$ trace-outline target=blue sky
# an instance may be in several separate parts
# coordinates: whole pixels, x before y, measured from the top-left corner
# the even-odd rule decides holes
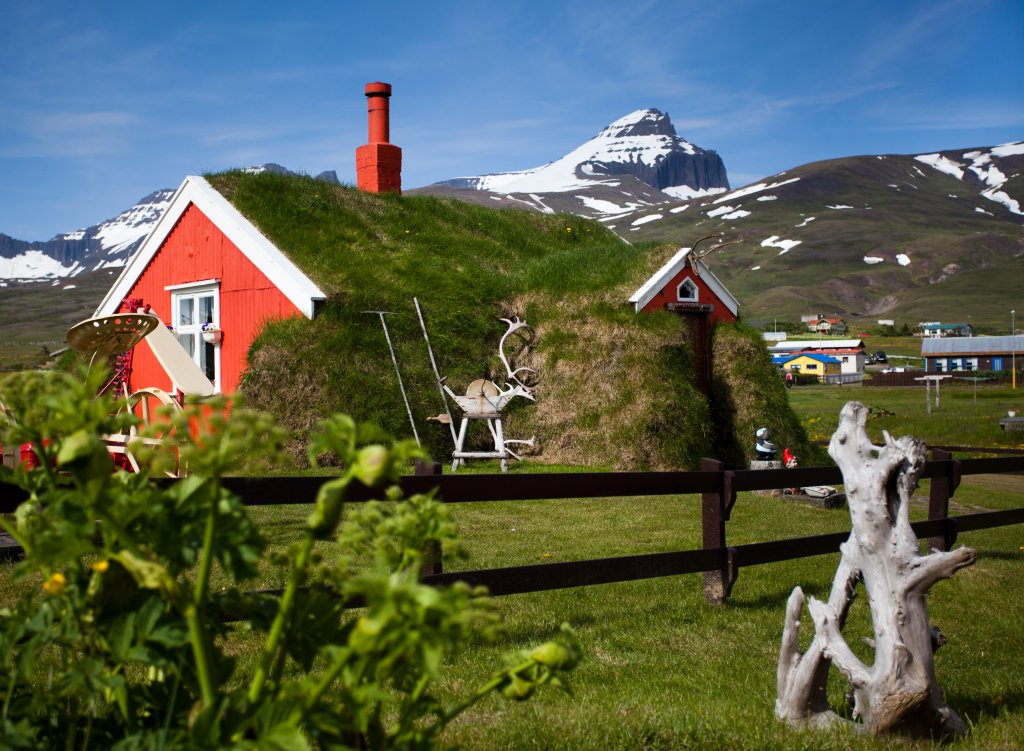
[[[391,140],[404,149],[403,185],[409,189],[450,177],[538,166],[561,156],[631,110],[653,106],[669,113],[680,135],[723,156],[733,187],[812,161],[859,154],[918,153],[1024,140],[1024,3],[1017,0],[708,1],[613,0],[352,2],[343,1],[119,3],[6,2],[0,10],[0,234],[39,241],[113,217],[156,188],[176,187],[185,175],[273,161],[310,175],[333,168],[345,182],[354,182],[354,149],[366,140],[365,82],[382,80],[393,84]]]

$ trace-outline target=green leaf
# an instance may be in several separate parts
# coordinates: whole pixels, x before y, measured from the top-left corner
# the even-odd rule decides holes
[[[182,593],[175,579],[163,564],[153,561],[145,560],[138,557],[130,551],[123,550],[113,556],[125,569],[129,571],[140,586],[158,591],[179,606],[183,599]]]
[[[95,440],[95,435],[85,429],[80,429],[64,439],[61,444],[57,456],[58,465],[63,466],[88,457],[92,454]]]

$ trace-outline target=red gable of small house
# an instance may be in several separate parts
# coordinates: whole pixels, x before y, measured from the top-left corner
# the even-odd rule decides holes
[[[694,265],[690,263],[688,257],[691,248],[682,248],[640,288],[630,297],[629,302],[633,303],[637,312],[648,312],[665,309],[702,311],[708,313],[711,325],[720,322],[731,323],[737,321],[739,304],[737,300],[699,258]]]
[[[312,316],[315,303],[325,296],[295,265],[202,178],[189,176],[178,190],[164,215],[136,252],[95,313],[97,317],[116,313],[125,298],[140,298],[167,324],[220,393],[235,391],[246,367],[247,350],[263,324],[268,320],[299,315]],[[135,347],[131,388],[158,387],[173,393],[174,385],[147,346]]]

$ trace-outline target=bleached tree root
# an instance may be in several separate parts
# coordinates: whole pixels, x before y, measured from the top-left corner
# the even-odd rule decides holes
[[[798,641],[804,594],[798,586],[788,600],[777,675],[776,716],[793,724],[818,727],[846,722],[830,708],[825,691],[829,669],[833,663],[851,684],[854,701],[854,718],[875,735],[892,734],[935,738],[962,735],[965,728],[957,713],[944,702],[934,669],[934,635],[928,621],[926,594],[934,583],[975,562],[975,550],[968,548],[922,555],[909,521],[909,500],[926,461],[924,444],[908,436],[894,441],[887,433],[885,447],[872,446],[865,430],[867,409],[852,401],[841,410],[839,426],[830,443],[829,452],[842,471],[852,522],[851,536],[840,546],[841,558],[827,603],[810,597],[806,605],[816,631],[806,652],[799,652]],[[871,666],[860,661],[840,634],[859,582],[864,583],[873,622],[875,659]]]

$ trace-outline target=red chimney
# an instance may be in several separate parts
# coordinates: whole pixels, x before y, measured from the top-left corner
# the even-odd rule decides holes
[[[361,190],[377,193],[384,192],[392,192],[401,193],[401,149],[389,142],[389,99],[391,95],[391,85],[383,82],[366,83],[365,89],[368,105],[368,143],[356,149],[357,187]]]

